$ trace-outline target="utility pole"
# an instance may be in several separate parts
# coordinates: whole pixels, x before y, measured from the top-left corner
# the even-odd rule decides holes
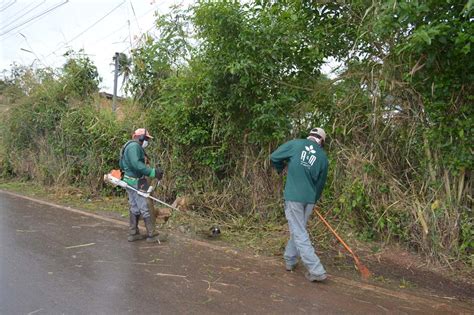
[[[119,69],[119,54],[120,53],[116,52],[114,58],[113,56],[114,63],[115,61],[114,78],[113,99],[112,106],[112,111],[114,112],[116,111],[116,107],[117,89],[117,85]]]

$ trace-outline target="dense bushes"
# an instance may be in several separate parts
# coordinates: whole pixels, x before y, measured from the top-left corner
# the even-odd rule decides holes
[[[9,108],[2,122],[2,173],[36,180],[47,185],[76,185],[85,186],[93,192],[97,192],[102,185],[101,176],[117,164],[119,149],[129,136],[134,121],[119,121],[111,111],[98,106],[97,98],[98,82],[97,71],[89,59],[80,54],[72,54],[64,69],[55,73],[43,70],[26,70],[12,71],[12,76],[6,81],[5,94],[12,93]]]
[[[472,201],[473,134],[474,124],[473,105],[472,3],[465,1],[401,1],[339,2],[258,1],[246,4],[201,2],[188,10],[175,9],[170,15],[157,17],[159,37],[145,36],[140,46],[132,52],[132,69],[128,89],[140,110],[125,121],[118,120],[109,112],[96,108],[92,96],[98,81],[94,68],[86,58],[76,55],[59,74],[18,72],[7,85],[18,95],[5,126],[3,169],[16,174],[40,177],[45,182],[80,182],[97,190],[96,180],[103,171],[116,166],[117,150],[133,128],[143,121],[158,139],[149,151],[162,160],[166,170],[164,188],[168,198],[184,193],[194,195],[197,211],[237,222],[263,222],[281,218],[282,181],[271,169],[267,156],[282,142],[290,138],[305,136],[311,126],[323,126],[329,135],[330,174],[322,205],[331,220],[339,220],[345,228],[354,231],[362,238],[399,242],[437,258],[470,259],[474,247]],[[321,65],[330,58],[342,64],[336,77],[331,79],[320,74]],[[70,83],[77,76],[83,82],[79,85]],[[30,128],[22,127],[25,121]]]
[[[361,2],[316,4],[285,1],[277,3],[259,2],[250,4],[202,3],[189,10],[159,17],[158,28],[163,37],[145,41],[134,57],[155,69],[152,74],[167,69],[168,76],[151,81],[146,90],[156,89],[149,125],[159,131],[169,154],[168,163],[177,178],[187,178],[187,185],[174,186],[202,197],[201,209],[212,210],[216,213],[231,212],[245,216],[257,214],[266,217],[269,212],[282,213],[275,202],[280,196],[279,181],[270,170],[267,159],[270,152],[285,139],[304,135],[311,126],[320,125],[328,130],[330,137],[331,174],[323,203],[328,213],[365,238],[399,241],[435,257],[470,257],[469,248],[473,246],[472,225],[472,131],[473,125],[471,44],[467,38],[472,38],[472,7],[464,1],[446,3],[432,0],[426,3],[385,1],[368,4]],[[330,57],[345,64],[336,79],[330,80],[319,74],[320,65]],[[142,52],[155,49],[159,50],[150,62]],[[138,79],[143,77],[142,64],[136,64]],[[171,49],[177,43],[189,49]],[[187,61],[173,65],[170,59]],[[139,95],[131,85],[131,93]]]

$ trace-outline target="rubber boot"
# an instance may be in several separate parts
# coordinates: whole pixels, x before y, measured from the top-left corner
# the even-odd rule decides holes
[[[148,218],[144,218],[145,225],[147,232],[147,236],[146,241],[150,243],[154,243],[156,242],[160,243],[160,241],[155,233],[155,225],[151,217],[146,217]]]
[[[138,223],[139,219],[139,215],[136,215],[130,212],[129,213],[129,221],[130,219],[129,226],[129,232],[128,241],[131,242],[143,239],[145,237],[141,235],[139,233]]]

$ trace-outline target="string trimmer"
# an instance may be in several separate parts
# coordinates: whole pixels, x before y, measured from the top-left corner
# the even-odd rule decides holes
[[[124,181],[119,178],[114,176],[115,175],[120,172],[113,171],[110,173],[104,175],[104,181],[113,185],[117,187],[117,186],[121,187],[125,189],[130,189],[138,193],[139,195],[157,202],[168,207],[181,213],[188,213],[179,210],[179,209],[155,197],[151,196],[151,192],[152,192],[154,187],[150,186],[146,192],[139,190],[129,185]],[[214,237],[218,237],[221,232],[218,226],[215,225],[210,228],[210,236]]]
[[[124,181],[116,177],[115,177],[111,174],[105,174],[104,177],[104,181],[109,183],[113,185],[114,186],[118,186],[123,188],[132,190],[136,192],[141,196],[148,198],[166,206],[170,208],[179,212],[180,212],[180,210],[165,202],[159,199],[152,196],[151,197],[151,193],[153,190],[153,186],[148,187],[148,190],[145,192],[139,190],[129,185]]]

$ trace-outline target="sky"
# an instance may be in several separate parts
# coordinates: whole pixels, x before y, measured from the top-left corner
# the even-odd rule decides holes
[[[116,52],[123,52],[127,54],[135,46],[140,35],[149,31],[153,31],[155,12],[162,14],[169,12],[171,5],[189,6],[193,1],[189,0],[36,0],[0,0],[0,71],[11,68],[12,63],[29,66],[59,68],[65,63],[64,53],[71,49],[78,51],[82,49],[95,64],[102,79],[99,90],[113,93],[113,57]],[[322,73],[329,73],[334,66],[330,62],[322,68]],[[119,90],[118,95],[124,94]]]
[[[188,0],[177,1],[169,0],[24,0],[2,0],[0,4],[0,70],[9,69],[14,62],[20,65],[32,65],[36,67],[61,67],[65,61],[63,54],[70,49],[77,51],[82,49],[95,64],[102,79],[100,90],[112,93],[113,89],[113,57],[116,52],[123,52],[128,54],[130,48],[135,46],[140,35],[148,31],[153,31],[155,12],[162,14],[169,12],[170,5],[178,5],[187,6],[192,2]]]

